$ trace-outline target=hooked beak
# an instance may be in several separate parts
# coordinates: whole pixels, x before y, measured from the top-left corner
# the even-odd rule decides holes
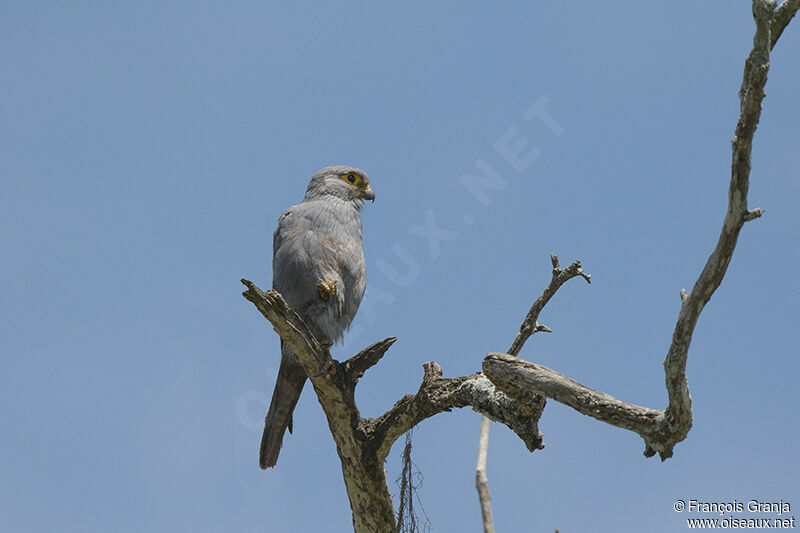
[[[368,186],[365,190],[361,191],[361,198],[364,200],[370,200],[374,202],[375,198],[375,194],[373,190]]]

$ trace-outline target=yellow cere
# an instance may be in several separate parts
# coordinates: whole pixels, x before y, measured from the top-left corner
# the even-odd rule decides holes
[[[362,178],[360,175],[353,173],[349,173],[341,176],[342,179],[346,182],[356,187],[362,187]]]

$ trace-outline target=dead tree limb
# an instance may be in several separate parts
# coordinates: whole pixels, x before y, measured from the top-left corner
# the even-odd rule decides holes
[[[387,484],[382,461],[378,461],[376,455],[363,453],[364,436],[357,431],[359,416],[353,394],[354,384],[342,366],[332,359],[329,352],[323,348],[300,317],[291,309],[280,294],[273,290],[263,292],[253,283],[243,278],[242,282],[248,289],[242,295],[255,305],[265,318],[270,321],[282,340],[287,343],[310,378],[319,402],[322,406],[341,461],[344,479],[351,506],[354,529],[358,532],[392,532],[395,526],[394,510]],[[388,338],[384,343],[392,343]]]
[[[289,306],[277,291],[261,291],[252,281],[242,280],[247,289],[243,294],[272,324],[276,332],[289,346],[308,375],[324,412],[340,458],[346,487],[352,510],[354,530],[359,533],[393,532],[395,528],[394,511],[383,465],[392,445],[399,437],[425,419],[442,412],[468,406],[511,428],[531,451],[543,448],[538,422],[544,403],[543,397],[521,393],[524,403],[519,404],[501,392],[481,373],[451,378],[442,377],[442,368],[435,362],[424,363],[424,378],[416,394],[405,396],[383,415],[377,418],[361,418],[354,397],[354,389],[359,379],[367,369],[377,363],[396,339],[389,338],[374,344],[341,364],[331,358],[330,353],[322,347],[302,320]]]
[[[551,253],[552,271],[552,278],[540,297],[535,300],[525,318],[516,337],[507,353],[514,356],[518,355],[528,338],[536,332],[552,332],[548,327],[538,323],[539,314],[563,284],[574,277],[581,276],[589,283],[591,283],[591,276],[583,271],[580,261],[576,261],[566,268],[561,270],[558,257]]]
[[[800,7],[800,0],[785,0],[772,15],[770,23],[770,51],[774,47],[777,41],[783,32],[785,28],[795,15]]]
[[[550,328],[537,322],[541,312],[562,285],[571,279],[580,276],[591,284],[591,276],[583,271],[580,261],[576,261],[564,269],[560,267],[559,259],[555,254],[551,254],[552,272],[552,277],[542,294],[533,303],[522,323],[517,335],[508,351],[510,355],[517,356],[530,336],[538,332],[553,332]],[[476,466],[476,487],[479,497],[484,533],[493,533],[493,522],[491,506],[491,500],[486,471],[490,428],[490,421],[485,414],[481,421],[478,460]],[[536,396],[536,401],[541,403],[543,409],[545,400],[542,396]]]
[[[570,406],[582,413],[619,427],[634,431],[644,438],[646,457],[658,453],[663,461],[672,456],[675,445],[685,439],[692,425],[692,408],[686,373],[686,363],[693,332],[701,312],[722,281],[732,257],[740,231],[745,223],[761,216],[763,212],[760,208],[749,210],[747,204],[753,138],[760,116],[769,65],[770,51],[780,33],[798,9],[800,2],[787,0],[775,11],[776,2],[772,0],[753,0],[753,14],[756,25],[753,48],[746,61],[740,93],[740,114],[732,144],[732,162],[727,211],[717,244],[691,291],[681,290],[681,306],[670,346],[664,361],[665,376],[669,402],[666,410],[658,411],[622,402],[604,393],[588,388],[553,370],[503,354],[489,354],[484,360],[483,369],[492,382],[514,399],[519,394],[540,394]]]
[[[484,414],[491,419],[506,425],[520,437],[530,451],[543,448],[542,436],[538,428],[538,422],[544,403],[543,399],[532,394],[524,395],[524,403],[519,404],[497,390],[495,386],[481,373],[451,378],[442,378],[442,368],[435,361],[423,364],[425,375],[416,395],[406,395],[381,417],[363,419],[362,424],[364,432],[371,435],[371,447],[375,449],[379,458],[383,460],[387,455],[394,441],[423,420],[441,412],[448,412],[454,408],[470,406],[475,410]]]
[[[519,393],[528,394],[532,391],[569,406],[586,415],[618,427],[636,432],[644,438],[647,445],[653,449],[665,449],[670,436],[666,429],[664,411],[650,409],[623,402],[607,394],[589,388],[549,368],[507,354],[491,353],[484,359],[483,365],[484,371],[497,386],[513,398]]]
[[[476,488],[478,492],[481,510],[484,533],[494,533],[491,503],[491,499],[486,472],[488,449],[490,426],[490,419],[484,415],[481,420],[478,457],[476,467]]]

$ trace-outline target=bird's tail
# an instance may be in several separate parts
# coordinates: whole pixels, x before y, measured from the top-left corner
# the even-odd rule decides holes
[[[281,362],[270,406],[265,421],[265,425],[260,448],[260,467],[264,469],[272,467],[276,464],[282,443],[283,436],[287,428],[292,432],[292,415],[307,378],[302,366],[295,360],[295,356],[286,348],[282,346],[282,353]]]

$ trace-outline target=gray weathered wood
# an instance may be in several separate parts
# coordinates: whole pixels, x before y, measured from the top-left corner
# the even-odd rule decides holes
[[[776,0],[753,0],[753,14],[756,25],[753,48],[747,59],[740,91],[740,114],[732,144],[732,161],[727,210],[717,244],[691,291],[681,290],[681,306],[669,349],[664,361],[666,387],[669,401],[665,410],[658,411],[622,402],[604,393],[588,388],[553,370],[514,358],[519,349],[512,344],[512,355],[490,354],[484,359],[483,368],[489,378],[503,391],[516,399],[520,393],[538,393],[570,406],[587,415],[640,434],[645,440],[645,455],[651,456],[658,452],[662,460],[672,456],[675,445],[685,439],[693,423],[691,399],[686,374],[686,365],[692,336],[701,312],[721,283],[729,265],[741,230],[745,223],[761,216],[763,212],[760,208],[749,210],[747,203],[753,137],[759,120],[769,65],[770,51],[780,33],[799,8],[800,1],[786,0],[776,12]],[[529,332],[533,323],[526,319]]]
[[[332,359],[328,351],[322,347],[299,316],[292,310],[277,291],[262,291],[251,281],[241,280],[248,289],[243,294],[272,324],[276,332],[290,347],[309,376],[335,442],[352,511],[354,530],[359,533],[393,532],[396,526],[393,507],[383,465],[393,442],[421,421],[438,413],[468,406],[511,428],[531,451],[543,448],[538,422],[545,401],[539,396],[520,394],[524,404],[519,404],[502,393],[481,373],[453,378],[443,378],[441,366],[434,362],[425,363],[423,380],[416,394],[403,397],[385,414],[377,418],[361,418],[353,396],[356,383],[366,370],[380,359],[396,339],[390,338],[372,345],[341,364]]]

